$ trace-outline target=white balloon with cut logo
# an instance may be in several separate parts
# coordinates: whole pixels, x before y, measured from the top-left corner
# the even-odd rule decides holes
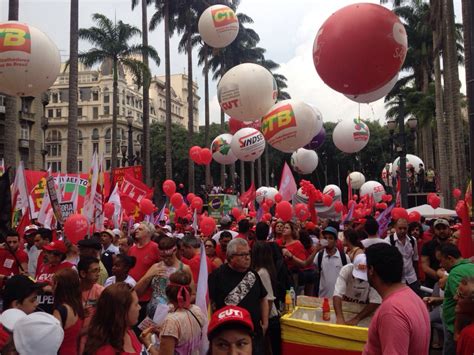
[[[338,123],[335,128],[333,132],[333,141],[336,147],[343,152],[348,153],[354,153],[358,152],[364,148],[367,144],[369,140],[370,136],[370,132],[368,126],[359,118],[344,120]]]
[[[406,165],[407,171],[410,167],[414,168],[416,173],[418,173],[420,169],[420,164],[424,165],[423,161],[418,156],[411,154],[406,154]],[[394,161],[392,165],[392,174],[396,174],[396,171],[399,170],[400,166],[400,159],[398,156]]]
[[[262,155],[265,148],[265,139],[262,133],[254,128],[247,127],[243,128],[236,132],[232,138],[231,145],[231,149],[235,156],[239,159],[243,161],[254,161]]]
[[[270,110],[262,119],[261,129],[267,142],[273,147],[283,152],[289,153],[293,152],[309,143],[320,131],[323,125],[322,118],[319,112],[309,105],[302,101],[292,100],[284,100],[274,105]]]
[[[305,175],[310,174],[317,168],[318,164],[318,157],[317,153],[313,150],[308,150],[303,148],[299,148],[292,154],[291,159],[291,164],[293,168],[297,173]]]
[[[206,9],[199,18],[198,27],[199,32],[203,41],[208,45],[215,48],[224,48],[233,42],[237,36],[239,31],[239,21],[234,11],[226,5],[213,5]]]
[[[211,145],[211,150],[213,159],[217,162],[224,165],[233,164],[237,159],[231,148],[231,143],[233,135],[225,133],[227,134],[222,134],[216,137],[213,141]]]
[[[360,188],[365,182],[365,177],[362,173],[358,172],[353,172],[349,174],[346,180],[347,184],[349,184],[349,179],[351,184],[352,189],[360,189]]]
[[[375,202],[379,202],[382,200],[382,196],[385,194],[385,190],[382,184],[376,181],[367,181],[362,185],[360,189],[359,196],[361,197],[372,194]]]
[[[353,101],[360,103],[370,103],[378,100],[386,96],[392,89],[395,85],[398,80],[398,72],[391,80],[380,88],[374,91],[368,93],[356,95],[344,95],[348,98]]]
[[[49,89],[55,81],[60,71],[60,55],[57,47],[45,33],[30,25],[14,21],[0,23],[0,62],[0,92],[13,96],[37,96]]]
[[[221,107],[226,114],[241,121],[254,121],[263,117],[270,109],[276,101],[278,93],[277,84],[271,72],[262,66],[251,63],[245,63],[236,66],[227,71],[218,83],[218,100]]]
[[[338,199],[341,195],[342,193],[340,188],[339,187],[339,186],[332,184],[328,185],[326,185],[323,190],[323,194],[326,194],[330,196],[334,199]]]

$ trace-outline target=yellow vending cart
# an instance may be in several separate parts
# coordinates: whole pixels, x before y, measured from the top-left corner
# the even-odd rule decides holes
[[[330,321],[322,321],[322,299],[312,297],[300,296],[298,299],[298,305],[294,311],[281,317],[282,339],[282,354],[307,354],[330,355],[352,355],[361,354],[368,337],[368,326],[370,322],[370,318],[364,320],[357,326],[349,326],[336,324],[334,311],[331,303],[331,317]],[[347,315],[346,319],[351,317],[351,314],[358,313],[362,306],[357,304],[343,302],[343,312]]]

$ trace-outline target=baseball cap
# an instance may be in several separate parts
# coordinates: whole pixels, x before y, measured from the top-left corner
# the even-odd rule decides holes
[[[59,252],[65,254],[67,253],[67,249],[63,241],[57,240],[56,240],[44,246],[43,247],[44,250],[48,251],[52,251]]]
[[[231,305],[222,308],[213,313],[208,327],[208,337],[217,330],[224,325],[235,323],[242,325],[247,328],[253,333],[254,327],[251,317],[249,313],[246,309],[236,306]]]
[[[440,218],[436,220],[433,225],[435,229],[438,225],[443,225],[449,228],[449,226],[450,226],[448,221],[444,219]]]
[[[14,275],[5,282],[3,293],[3,301],[4,309],[8,307],[14,300],[20,300],[25,298],[32,294],[34,291],[38,291],[48,284],[44,283],[37,283],[30,278],[24,275]]]
[[[324,234],[328,233],[333,235],[333,236],[337,238],[338,233],[336,229],[336,228],[329,226],[327,227],[323,230],[323,234]]]
[[[44,312],[35,312],[24,317],[16,322],[13,337],[16,349],[20,355],[35,355],[39,354],[44,355],[56,355],[62,343],[64,336],[64,332],[58,319]]]
[[[97,238],[90,238],[88,239],[83,239],[78,242],[78,246],[84,248],[91,248],[97,250],[102,250],[102,246],[100,242]]]
[[[27,316],[26,313],[18,309],[13,308],[5,311],[1,314],[0,318],[0,322],[4,328],[5,328],[11,332],[13,332],[16,324],[19,320]]]
[[[25,228],[24,233],[24,235],[28,235],[30,234],[38,231],[38,226],[34,225],[29,225]]]
[[[120,236],[121,234],[121,233],[120,229],[115,228],[115,229],[112,230],[112,231],[115,237],[116,236]]]
[[[367,272],[367,268],[366,255],[364,254],[360,254],[355,257],[353,264],[354,264],[352,273],[354,277],[365,281],[368,281]]]

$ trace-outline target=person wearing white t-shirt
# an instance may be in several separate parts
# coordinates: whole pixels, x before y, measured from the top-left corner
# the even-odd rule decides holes
[[[364,229],[368,236],[366,239],[361,240],[361,242],[364,247],[364,249],[366,249],[370,246],[378,243],[382,243],[391,244],[378,236],[379,225],[377,221],[373,218],[367,218],[367,219],[364,225]]]
[[[336,320],[337,324],[351,325],[354,326],[364,319],[373,314],[382,301],[380,295],[368,284],[366,258],[365,254],[358,254],[354,260],[354,264],[345,265],[341,270],[336,282],[333,297],[333,303],[336,316]],[[357,303],[366,305],[362,310],[351,319],[345,320],[342,309],[342,301]]]
[[[104,287],[107,287],[117,282],[124,282],[128,284],[133,288],[136,284],[136,280],[128,274],[130,269],[134,267],[136,262],[136,257],[130,256],[123,254],[119,254],[115,256],[113,265],[112,270],[114,276],[108,277],[104,284]]]
[[[227,231],[232,235],[232,239],[236,237],[238,234],[237,232],[230,230],[232,223],[232,219],[228,216],[224,216],[220,221],[220,231],[214,234],[212,237],[216,242],[217,243],[219,243],[220,236],[223,231]]]

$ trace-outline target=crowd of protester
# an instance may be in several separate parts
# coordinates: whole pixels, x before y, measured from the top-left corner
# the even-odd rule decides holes
[[[74,245],[65,238],[59,240],[51,230],[33,225],[27,227],[21,236],[15,231],[9,232],[0,248],[0,279],[2,291],[2,313],[0,317],[0,354],[200,354],[207,345],[209,354],[282,354],[280,317],[286,312],[286,295],[291,289],[297,294],[331,299],[338,324],[355,326],[371,317],[365,354],[427,354],[430,348],[443,348],[443,354],[472,354],[474,349],[474,265],[471,260],[463,259],[456,245],[458,236],[456,225],[442,218],[412,223],[402,219],[392,222],[382,234],[376,220],[371,218],[343,223],[322,219],[317,222],[284,221],[258,222],[251,217],[238,220],[224,215],[215,234],[205,237],[185,221],[175,224],[140,222],[129,231],[106,229]],[[201,244],[205,250],[209,304],[212,314],[205,336],[207,316],[195,303],[199,279],[202,275]],[[343,302],[362,304],[359,312],[350,317],[343,313]]]

